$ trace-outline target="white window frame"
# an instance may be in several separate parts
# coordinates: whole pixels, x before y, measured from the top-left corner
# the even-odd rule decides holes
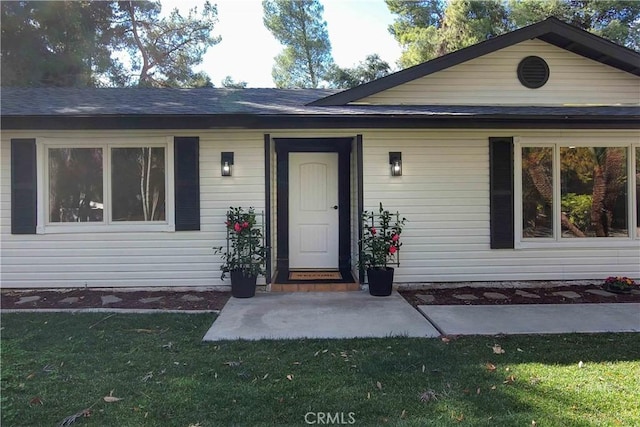
[[[173,137],[133,137],[129,138],[115,137],[111,138],[45,138],[37,140],[37,190],[37,234],[70,233],[140,232],[175,232],[175,224],[174,156]],[[49,195],[49,169],[48,152],[49,148],[103,148],[103,222],[50,222],[48,217]],[[138,148],[140,147],[160,147],[165,149],[165,221],[112,221],[111,148]]]
[[[612,138],[592,137],[533,137],[531,138],[514,138],[514,227],[515,237],[514,245],[516,249],[577,248],[605,248],[638,247],[640,243],[639,228],[635,202],[636,196],[635,150],[640,150],[640,138],[610,137]],[[561,147],[618,147],[625,148],[627,152],[627,215],[628,237],[603,237],[563,238],[561,230],[561,190],[560,151]],[[522,147],[551,147],[553,151],[553,170],[552,174],[554,199],[553,204],[553,237],[531,238],[523,238],[523,214],[522,207],[523,203],[522,182]]]

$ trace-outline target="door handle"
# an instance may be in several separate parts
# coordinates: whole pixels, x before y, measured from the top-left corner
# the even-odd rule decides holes
[[[338,208],[338,205],[334,205],[332,208],[335,210],[339,209]]]

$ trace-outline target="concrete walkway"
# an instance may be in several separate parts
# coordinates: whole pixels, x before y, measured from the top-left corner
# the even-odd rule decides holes
[[[372,297],[365,291],[354,292],[319,293],[258,293],[254,298],[244,299],[231,298],[204,337],[203,341],[276,339],[389,337],[393,336],[422,337],[426,338],[447,335],[547,334],[563,333],[640,332],[640,303],[481,305],[423,305],[417,310],[395,291],[390,297]]]
[[[534,334],[620,332],[640,332],[640,303],[604,303],[602,304],[534,304],[512,305],[427,305],[419,306],[419,310],[440,330],[446,335],[485,335],[508,334]]]
[[[436,337],[441,334],[421,314],[396,292],[388,297],[372,297],[365,290],[354,292],[340,292],[258,293],[255,297],[246,299],[231,298],[224,307],[220,314],[204,337],[203,341],[213,341],[239,339],[253,340],[262,339],[338,338],[385,337],[399,336],[414,337]]]

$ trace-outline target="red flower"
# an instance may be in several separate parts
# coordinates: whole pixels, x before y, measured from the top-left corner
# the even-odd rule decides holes
[[[399,236],[398,234],[394,234],[392,237],[392,241],[395,242],[397,242],[399,240]]]
[[[236,232],[240,232],[241,230],[242,229],[240,224],[239,223],[235,223],[234,228],[234,229]]]
[[[375,235],[376,233],[377,232],[375,227],[370,227],[370,231],[372,235]]]
[[[245,221],[242,225],[243,228],[247,228],[249,227],[249,223]]]
[[[389,251],[391,254],[395,254],[397,250],[397,247],[396,246],[392,246],[389,249]]]

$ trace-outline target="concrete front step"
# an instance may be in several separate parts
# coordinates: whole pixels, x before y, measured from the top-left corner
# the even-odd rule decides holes
[[[273,292],[334,292],[355,291],[359,291],[360,287],[358,283],[310,283],[301,283],[271,284],[270,290]]]
[[[277,339],[329,339],[409,337],[423,338],[436,337],[441,334],[413,307],[395,291],[388,297],[376,297],[363,290],[358,292],[345,292],[285,293],[267,292],[257,293],[254,298],[231,298],[204,337],[203,341]]]

